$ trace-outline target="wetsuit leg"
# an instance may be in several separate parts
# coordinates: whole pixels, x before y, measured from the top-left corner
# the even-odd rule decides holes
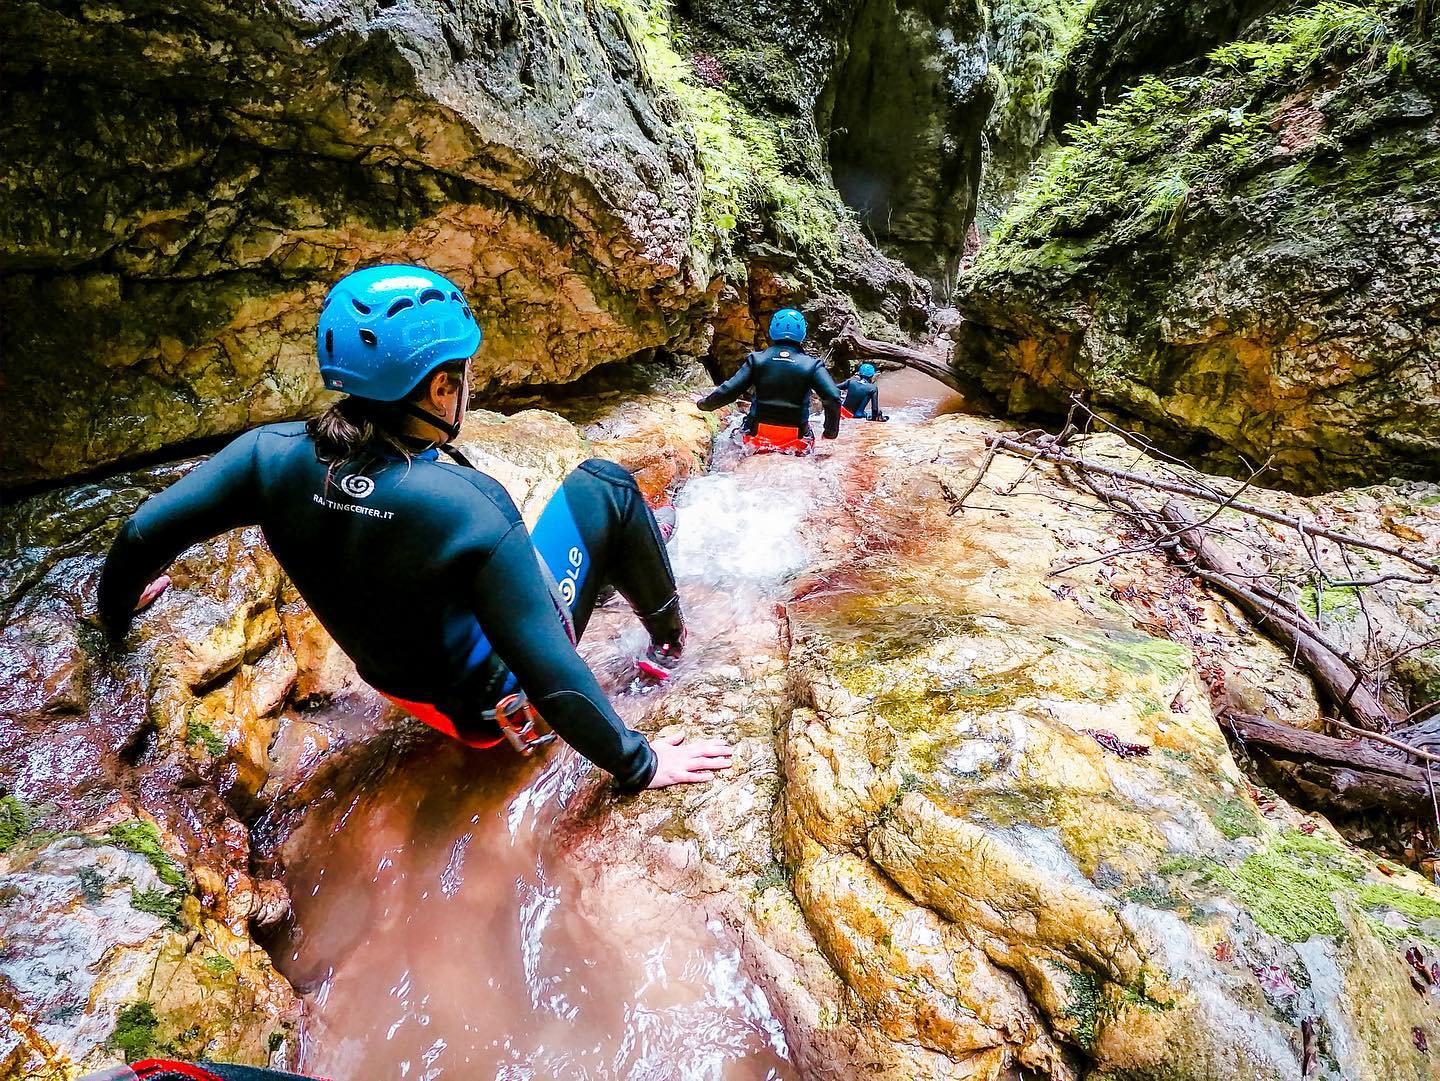
[[[577,638],[584,632],[602,589],[613,585],[635,610],[656,645],[678,641],[684,633],[675,581],[659,528],[632,475],[618,464],[592,458],[574,469],[548,503],[530,534],[535,550],[559,585],[560,593],[568,607]],[[484,716],[503,697],[520,689],[518,682],[482,641],[477,649],[484,654],[468,676],[433,705],[391,699],[420,720],[472,746],[484,748],[501,742],[502,736],[492,717]]]
[[[597,596],[605,586],[614,586],[634,609],[657,644],[671,639],[680,629],[675,579],[659,528],[632,475],[619,464],[592,458],[573,470],[546,508],[532,533],[532,541],[559,583],[570,610],[577,636],[582,634],[593,612]]]

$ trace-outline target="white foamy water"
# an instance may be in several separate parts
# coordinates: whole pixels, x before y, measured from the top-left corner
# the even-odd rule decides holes
[[[809,555],[797,531],[813,500],[813,493],[798,486],[781,487],[734,473],[715,473],[691,480],[677,500],[678,525],[670,550],[673,567],[682,587],[688,582],[733,588],[745,585],[765,586],[782,582],[805,566]]]

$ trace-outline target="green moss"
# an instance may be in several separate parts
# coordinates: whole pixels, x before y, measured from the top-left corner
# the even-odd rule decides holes
[[[267,1042],[267,1049],[272,1055],[279,1050],[284,1043],[286,1036],[283,1031],[277,1030],[269,1035]]]
[[[1359,593],[1358,588],[1350,587],[1318,588],[1312,585],[1301,594],[1301,607],[1313,618],[1318,619],[1324,616],[1348,616],[1358,611]]]
[[[1213,796],[1202,796],[1198,799],[1211,821],[1223,836],[1231,840],[1249,836],[1259,836],[1262,829],[1262,821],[1249,804],[1240,799],[1217,794]]]
[[[1143,675],[1153,674],[1164,682],[1178,678],[1190,669],[1191,655],[1185,647],[1174,642],[1127,630],[1117,630],[1089,633],[1082,636],[1085,642],[1098,648],[1114,666],[1130,674]]]
[[[1390,910],[1400,913],[1416,923],[1426,920],[1440,920],[1440,901],[1388,884],[1379,883],[1365,885],[1358,893],[1359,903],[1368,910]]]
[[[217,978],[222,978],[231,974],[235,971],[235,966],[229,959],[219,954],[212,954],[204,959],[202,963],[204,968],[213,976]]]
[[[227,749],[225,741],[205,722],[193,719],[187,722],[186,731],[186,742],[191,745],[201,745],[213,757],[223,756]]]
[[[158,831],[152,822],[132,820],[114,825],[104,834],[104,840],[116,846],[144,856],[150,863],[163,883],[174,888],[186,886],[185,874],[179,865],[164,848]]]
[[[1413,925],[1440,916],[1440,901],[1395,884],[1366,882],[1372,870],[1369,864],[1320,835],[1309,836],[1289,830],[1265,849],[1248,857],[1237,866],[1213,864],[1201,871],[1205,878],[1241,898],[1261,929],[1293,943],[1318,935],[1342,937],[1346,929],[1335,900],[1337,896],[1361,910],[1365,925],[1381,940],[1392,944],[1411,937],[1423,937]],[[1379,917],[1383,913],[1403,916],[1411,926],[1399,929]]]
[[[181,908],[185,893],[179,889],[165,890],[142,890],[132,887],[131,896],[131,904],[134,909],[153,915],[163,920],[175,930],[182,930]]]
[[[82,895],[86,902],[93,904],[102,900],[104,895],[105,879],[98,869],[94,867],[87,866],[79,869],[77,873]]]
[[[805,250],[833,253],[844,208],[834,190],[798,177],[785,167],[779,143],[785,135],[774,123],[760,120],[722,88],[702,83],[681,51],[685,43],[676,37],[669,0],[604,0],[628,24],[650,78],[675,96],[694,132],[705,181],[701,197],[701,224],[721,247],[740,221],[768,220],[780,235]]]
[[[107,1046],[121,1053],[127,1062],[132,1062],[152,1056],[158,1050],[156,1036],[159,1023],[153,1004],[147,1001],[139,1001],[126,1006],[119,1012],[115,1029],[107,1041]]]
[[[0,798],[0,852],[8,851],[11,847],[31,833],[40,818],[40,811],[10,794]]]
[[[1078,1044],[1087,1050],[1093,1048],[1104,1004],[1099,981],[1091,974],[1077,969],[1065,968],[1068,975],[1067,1002],[1060,1014],[1073,1023],[1072,1035]]]
[[[1232,192],[1254,181],[1265,189],[1254,193],[1272,207],[1295,206],[1304,216],[1315,214],[1314,200],[1286,196],[1302,186],[1337,184],[1342,187],[1426,185],[1433,154],[1417,146],[1404,162],[1377,161],[1367,174],[1366,160],[1386,152],[1367,150],[1368,138],[1345,150],[1334,177],[1310,177],[1311,162],[1289,164],[1290,154],[1276,160],[1288,164],[1256,180],[1257,165],[1269,159],[1287,125],[1276,121],[1288,98],[1329,65],[1341,68],[1340,91],[1354,90],[1378,116],[1385,107],[1367,81],[1376,71],[1388,71],[1394,79],[1418,64],[1420,50],[1434,51],[1410,33],[1394,4],[1323,1],[1302,12],[1272,16],[1257,33],[1214,51],[1206,74],[1173,79],[1143,78],[1117,102],[1101,110],[1093,122],[1066,128],[1067,144],[1053,152],[1015,199],[995,233],[996,242],[982,251],[973,272],[978,277],[1050,268],[1072,271],[1094,255],[1093,247],[1074,238],[1104,236],[1112,243],[1129,246],[1144,236],[1171,236],[1209,211],[1224,213]]]

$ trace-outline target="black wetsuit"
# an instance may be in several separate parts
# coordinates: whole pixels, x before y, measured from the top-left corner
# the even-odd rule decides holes
[[[838,389],[844,393],[843,408],[849,411],[853,416],[860,417],[868,407],[871,420],[879,421],[882,416],[878,402],[878,389],[875,383],[857,375],[840,384]]]
[[[658,642],[679,619],[674,581],[655,522],[629,473],[613,463],[591,460],[572,472],[546,512],[561,568],[550,563],[556,584],[547,578],[513,501],[499,483],[482,472],[438,460],[433,449],[409,461],[397,455],[367,454],[336,467],[330,476],[303,424],[290,422],[253,429],[141,507],[122,529],[110,552],[100,583],[100,614],[112,633],[123,633],[142,589],[186,547],[227,530],[258,523],[272,551],[318,618],[371,685],[396,698],[435,704],[460,725],[482,726],[481,713],[517,681],[553,730],[630,789],[645,786],[654,774],[655,757],[644,737],[626,727],[572,644],[559,608],[564,600],[579,635],[601,588],[612,584],[632,603]]]
[[[840,416],[840,395],[835,383],[822,362],[789,343],[779,343],[763,351],[749,354],[737,372],[698,403],[699,408],[709,411],[734,402],[748,389],[753,390],[753,403],[745,422],[745,430],[753,434],[760,423],[796,428],[802,438],[812,438],[809,423],[809,400],[812,392],[820,397],[825,419],[823,434],[828,440],[838,437]]]

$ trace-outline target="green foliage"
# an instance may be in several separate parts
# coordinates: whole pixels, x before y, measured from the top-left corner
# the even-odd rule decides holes
[[[770,864],[762,875],[758,876],[755,881],[754,892],[758,894],[773,888],[789,888],[790,876],[784,865],[777,862]]]
[[[1229,43],[1212,52],[1211,58],[1216,64],[1239,71],[1262,83],[1293,78],[1322,62],[1343,58],[1356,59],[1363,65],[1374,66],[1383,61],[1387,68],[1404,70],[1410,60],[1410,47],[1392,30],[1385,17],[1386,5],[1349,3],[1325,0],[1313,7],[1272,21],[1269,31],[1262,39]]]
[[[77,876],[80,883],[82,896],[87,903],[97,903],[102,900],[104,895],[105,879],[98,869],[94,867],[88,866],[78,869]]]
[[[1066,238],[1107,234],[1117,244],[1132,243],[1146,236],[1173,237],[1197,221],[1198,210],[1224,206],[1224,197],[1250,176],[1276,145],[1285,124],[1274,122],[1285,101],[1327,64],[1341,67],[1341,86],[1357,85],[1378,69],[1402,75],[1416,63],[1421,46],[1396,19],[1394,4],[1325,1],[1307,10],[1271,18],[1260,36],[1225,45],[1211,54],[1211,67],[1205,75],[1175,79],[1143,78],[1117,102],[1100,111],[1093,122],[1065,129],[1068,142],[1042,162],[1011,206],[976,265],[981,272],[1036,261],[1035,246],[1053,247],[1053,262],[1067,262]],[[1324,183],[1301,168],[1285,181],[1290,185]],[[1395,184],[1404,174],[1387,165],[1379,168],[1380,183]]]
[[[7,851],[32,831],[40,817],[37,809],[10,795],[0,797],[0,852]]]
[[[165,890],[141,890],[132,886],[131,897],[131,904],[134,909],[160,918],[175,930],[183,930],[183,923],[180,913],[185,893],[179,889]]]
[[[159,1023],[153,1004],[147,1001],[140,1001],[126,1006],[120,1011],[115,1028],[106,1044],[122,1054],[127,1062],[134,1062],[151,1056],[158,1050],[156,1036]]]
[[[1066,968],[1069,978],[1067,1002],[1061,1014],[1074,1023],[1073,1037],[1081,1047],[1088,1049],[1094,1046],[1099,1022],[1104,1006],[1100,983],[1093,975],[1084,971]]]
[[[187,722],[186,731],[186,742],[192,745],[201,745],[213,757],[220,757],[226,752],[227,748],[225,741],[217,734],[211,726],[200,720],[192,719]]]
[[[143,856],[148,860],[163,883],[174,888],[185,887],[186,881],[183,870],[163,847],[159,833],[153,823],[135,820],[114,824],[103,837],[106,842]]]
[[[704,180],[701,201],[701,223],[715,245],[722,247],[741,221],[768,220],[780,235],[803,249],[832,253],[844,208],[831,188],[792,175],[784,165],[779,145],[786,137],[782,126],[756,118],[725,89],[700,82],[689,62],[681,55],[672,25],[669,0],[605,0],[629,25],[647,73],[655,83],[674,94],[695,134]]]

